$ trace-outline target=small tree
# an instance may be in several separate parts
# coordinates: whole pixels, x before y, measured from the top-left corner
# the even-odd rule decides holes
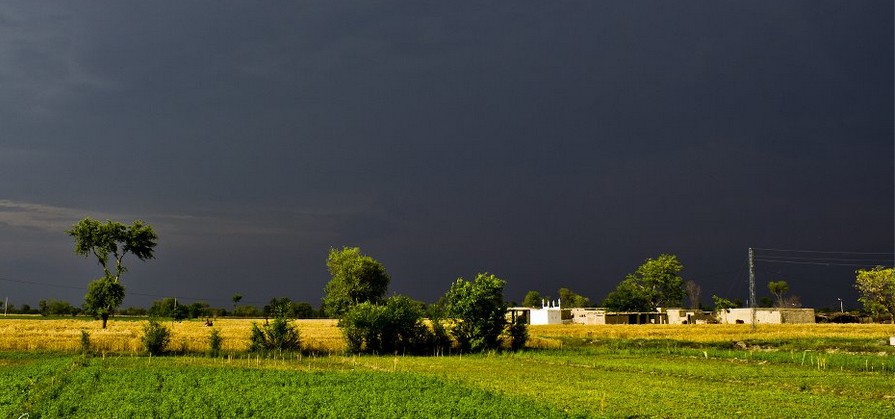
[[[461,351],[479,351],[499,348],[499,338],[506,324],[506,306],[503,299],[504,281],[491,274],[485,273],[479,273],[474,282],[468,282],[460,278],[452,285],[446,296],[447,303],[446,307],[447,315],[452,319],[453,324],[450,330],[452,335],[457,341]]]
[[[345,247],[340,250],[331,249],[327,259],[327,267],[332,279],[326,284],[323,304],[326,315],[332,317],[341,317],[353,305],[368,301],[374,303],[381,301],[387,289],[390,278],[383,265],[369,256],[363,255],[357,247],[350,248]]]
[[[128,270],[122,263],[125,256],[130,253],[141,260],[154,259],[154,251],[158,238],[151,226],[140,220],[134,221],[130,227],[110,220],[104,223],[86,217],[66,232],[75,239],[75,253],[87,257],[93,253],[103,270],[104,276],[92,282],[85,297],[84,309],[86,313],[100,317],[102,321],[102,327],[106,328],[108,318],[124,299],[124,288],[120,283],[120,276]],[[109,260],[110,255],[114,261],[113,267]]]
[[[529,337],[527,327],[526,319],[522,316],[518,316],[507,326],[507,333],[509,337],[511,351],[517,351],[523,349]]]
[[[151,355],[160,355],[165,353],[170,342],[170,331],[163,325],[158,322],[154,319],[150,319],[143,329],[144,333],[142,340],[144,350]]]
[[[786,306],[784,298],[785,293],[789,291],[789,287],[788,283],[784,280],[777,281],[770,281],[768,284],[768,288],[771,293],[776,297],[776,303],[777,307],[782,308]]]
[[[523,300],[522,306],[527,307],[535,307],[540,308],[543,303],[542,295],[537,291],[532,290],[527,292]]]
[[[208,343],[209,347],[208,354],[211,357],[216,357],[220,355],[221,348],[222,346],[223,338],[220,334],[220,329],[213,328],[210,332],[208,339]]]
[[[895,324],[895,268],[878,266],[871,269],[860,269],[856,271],[856,279],[855,286],[860,294],[859,301],[864,305],[865,309],[875,316],[889,315],[893,324]]]
[[[715,307],[715,312],[726,309],[735,308],[739,305],[728,299],[720,297],[716,295],[712,295],[712,299]]]
[[[253,352],[284,351],[296,351],[300,350],[300,335],[298,330],[287,318],[277,317],[272,322],[259,326],[256,322],[252,325],[249,350]]]
[[[288,318],[295,318],[295,309],[292,302],[289,298],[284,297],[282,298],[272,298],[268,304],[263,309],[264,316]]]
[[[589,299],[585,297],[573,292],[568,288],[559,288],[558,293],[560,300],[560,305],[563,307],[570,308],[587,307],[590,303]]]

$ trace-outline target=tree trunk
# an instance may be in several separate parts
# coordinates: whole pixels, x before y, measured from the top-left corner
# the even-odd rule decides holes
[[[107,322],[109,315],[107,314],[103,314],[101,315],[102,323],[102,329],[106,329]]]

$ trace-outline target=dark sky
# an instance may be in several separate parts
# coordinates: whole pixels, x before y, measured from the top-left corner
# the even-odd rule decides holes
[[[850,252],[833,254],[758,251],[757,291],[767,296],[766,282],[784,278],[806,306],[855,306],[854,265],[893,262],[894,208],[893,1],[754,1],[260,2],[196,1],[35,2],[22,0],[0,3],[0,297],[18,305],[52,297],[80,304],[87,284],[102,273],[95,261],[78,257],[64,230],[83,217],[149,221],[161,237],[154,261],[129,260],[127,305],[145,305],[163,295],[227,306],[234,292],[255,303],[282,296],[318,304],[328,277],[324,261],[330,247],[356,246],[383,263],[393,278],[389,291],[433,302],[457,279],[488,270],[507,280],[507,299],[519,301],[530,288],[552,296],[563,285],[598,302],[646,258],[675,253],[685,266],[683,277],[700,283],[705,304],[712,294],[747,299],[747,248]]]

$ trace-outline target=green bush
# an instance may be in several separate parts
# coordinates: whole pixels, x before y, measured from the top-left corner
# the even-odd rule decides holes
[[[279,351],[296,351],[300,350],[300,335],[298,329],[285,318],[276,318],[271,322],[260,326],[256,323],[253,323],[251,333],[249,351],[254,352]]]
[[[208,354],[212,357],[216,357],[220,355],[221,348],[223,339],[218,329],[211,329],[208,340],[209,348]]]
[[[528,339],[527,322],[526,318],[522,316],[518,316],[514,320],[507,328],[507,333],[509,338],[511,351],[517,351],[523,349]]]
[[[383,305],[366,302],[351,307],[343,316],[339,323],[345,337],[348,351],[355,353],[410,353],[421,354],[430,352],[439,341],[434,334],[423,322],[423,310],[419,303],[405,296],[395,296],[386,300]]]
[[[504,330],[506,323],[506,305],[503,299],[503,289],[506,282],[491,274],[479,273],[474,282],[468,282],[460,278],[451,287],[445,297],[446,301],[446,313],[453,321],[450,331],[457,343],[461,352],[478,352],[489,350],[500,349],[500,336]]]
[[[90,334],[87,330],[81,330],[80,343],[80,349],[81,353],[85,355],[89,355],[92,351],[91,347]]]
[[[144,350],[151,355],[159,355],[164,354],[170,342],[170,332],[168,328],[158,322],[154,319],[150,319],[143,329],[144,333],[142,340]]]

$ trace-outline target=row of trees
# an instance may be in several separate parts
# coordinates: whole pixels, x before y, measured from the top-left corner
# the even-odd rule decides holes
[[[527,330],[522,320],[509,325],[506,314],[507,305],[503,293],[506,282],[492,274],[480,272],[472,282],[459,277],[450,287],[442,299],[426,313],[423,303],[401,295],[384,298],[391,278],[382,264],[372,258],[361,253],[360,248],[347,248],[331,249],[326,262],[331,278],[325,289],[323,308],[328,315],[340,318],[339,325],[352,352],[384,353],[430,353],[449,350],[454,342],[460,352],[474,352],[502,348],[502,337],[506,336],[512,349],[522,348],[527,337]]]
[[[124,298],[125,289],[120,280],[127,269],[122,262],[129,253],[140,260],[152,259],[159,239],[151,226],[138,219],[128,226],[112,221],[101,222],[86,217],[66,232],[75,239],[75,253],[87,257],[94,255],[104,274],[90,283],[82,308],[83,312],[102,319],[104,329],[109,316],[117,310]],[[356,248],[344,248],[340,250],[331,249],[326,262],[332,279],[326,286],[321,312],[315,313],[308,303],[294,303],[287,299],[273,299],[260,314],[279,318],[292,317],[313,317],[320,314],[345,319],[349,311],[360,304],[382,305],[393,312],[400,307],[411,307],[405,302],[382,303],[390,278],[382,265]],[[675,255],[663,254],[654,259],[648,259],[632,273],[627,275],[603,301],[601,306],[618,311],[651,311],[659,307],[682,306],[684,296],[688,297],[693,307],[698,307],[700,288],[694,281],[684,281],[680,274],[684,267]],[[459,302],[465,298],[494,307],[493,317],[504,316],[506,308],[502,294],[504,282],[492,275],[479,274],[471,284],[460,278],[450,289],[435,313],[441,310],[452,320],[449,331],[459,343],[472,331],[490,335],[497,329],[496,320],[482,320],[483,312],[464,310]],[[876,315],[890,315],[895,320],[895,275],[892,268],[878,268],[857,271],[856,287],[861,294],[860,300],[868,311]],[[181,307],[161,299],[149,310],[151,314],[185,318],[211,315],[213,309],[203,302]],[[795,297],[783,298],[790,289],[786,281],[773,281],[768,284],[770,292],[776,297],[778,306],[789,306],[799,301]],[[65,302],[44,300],[37,311],[46,314],[78,314],[78,309]],[[565,307],[581,307],[590,305],[590,301],[566,288],[560,288],[557,294]],[[536,307],[543,299],[537,291],[529,291],[522,304]],[[234,312],[246,315],[256,315],[251,306],[236,306],[242,296],[234,295]],[[464,320],[463,315],[478,316],[477,322],[494,321],[494,325],[469,326],[472,320]],[[713,296],[716,307],[735,305],[729,300]],[[487,337],[484,347],[493,346],[493,337]],[[422,305],[412,305],[417,308],[422,319]],[[368,318],[380,308],[369,310]],[[494,293],[498,288],[500,293],[499,300]]]

